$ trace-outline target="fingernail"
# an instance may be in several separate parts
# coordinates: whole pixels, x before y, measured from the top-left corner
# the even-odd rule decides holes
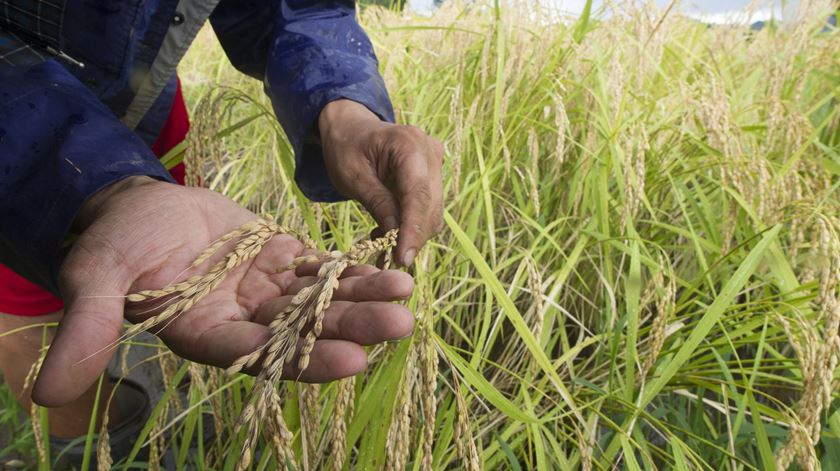
[[[402,262],[405,267],[409,267],[413,262],[416,255],[416,250],[414,249],[409,249],[409,250],[405,252]]]
[[[387,231],[394,229],[398,227],[398,224],[396,218],[392,216],[389,216],[385,218],[384,223],[384,229]]]

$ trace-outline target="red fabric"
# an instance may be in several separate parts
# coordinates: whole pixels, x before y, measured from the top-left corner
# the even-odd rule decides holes
[[[185,139],[190,125],[189,117],[182,93],[180,81],[178,81],[175,98],[167,120],[160,132],[156,141],[152,146],[152,150],[156,156],[161,157]],[[179,164],[171,169],[170,173],[177,182],[182,185],[184,184],[185,169],[183,164]]]
[[[46,290],[20,276],[4,265],[0,263],[0,312],[20,316],[37,316],[49,314],[63,309],[63,302]],[[178,81],[176,93],[170,113],[156,141],[152,147],[152,151],[160,158],[178,144],[184,140],[189,129],[189,119],[181,89],[180,81]],[[171,175],[180,184],[184,185],[184,164],[180,164],[170,170]]]

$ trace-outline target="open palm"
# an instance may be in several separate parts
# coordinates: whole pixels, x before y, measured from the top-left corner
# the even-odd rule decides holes
[[[196,274],[188,269],[197,255],[215,240],[257,216],[223,196],[207,190],[186,188],[146,179],[118,184],[90,203],[90,209],[79,216],[83,230],[62,267],[59,281],[67,309],[33,391],[33,400],[45,406],[57,406],[68,403],[84,392],[105,368],[114,351],[108,348],[121,337],[124,318],[136,323],[159,311],[159,302],[150,305],[125,303],[124,295],[140,290],[158,289]],[[297,291],[315,281],[316,266],[304,266],[295,271],[277,273],[277,268],[286,265],[304,252],[303,244],[289,236],[277,236],[267,243],[258,256],[233,270],[218,288],[156,333],[178,355],[197,362],[223,367],[263,345],[269,337],[268,324]],[[410,276],[398,271],[382,271],[370,266],[358,266],[345,271],[324,321],[324,329],[310,357],[309,367],[302,374],[294,369],[295,361],[289,364],[285,376],[311,382],[323,382],[355,374],[365,369],[367,357],[362,346],[405,337],[412,331],[413,317],[407,308],[391,302],[409,296],[414,285]]]

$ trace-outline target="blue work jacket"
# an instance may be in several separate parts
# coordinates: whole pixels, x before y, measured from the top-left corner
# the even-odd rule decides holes
[[[138,92],[136,78],[146,72],[162,54],[173,28],[186,27],[191,19],[178,10],[190,0],[0,0],[0,261],[27,278],[57,293],[57,273],[68,248],[66,241],[69,227],[86,199],[105,186],[127,176],[144,175],[167,181],[171,178],[149,149],[165,120],[174,97],[174,76],[170,76],[140,121],[130,129],[121,120]],[[315,201],[336,201],[342,199],[327,177],[317,130],[317,116],[328,102],[343,98],[359,101],[384,120],[393,121],[393,112],[371,43],[356,21],[354,1],[220,0],[208,17],[229,59],[237,69],[262,81],[277,117],[288,136],[296,156],[296,181],[305,195]],[[14,12],[28,9],[38,14],[15,18]]]

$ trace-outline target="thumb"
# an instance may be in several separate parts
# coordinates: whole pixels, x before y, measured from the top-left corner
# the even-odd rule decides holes
[[[62,291],[65,295],[65,312],[48,352],[33,389],[32,398],[35,403],[48,407],[62,406],[78,398],[95,382],[114,354],[113,347],[121,335],[125,300],[123,296],[127,293],[130,284],[120,272],[120,268],[111,264],[88,264],[86,269],[67,264],[73,261],[69,257],[62,271]]]
[[[363,176],[358,176],[357,188],[359,188],[358,195],[358,199],[385,232],[395,229],[399,226],[399,207],[397,201],[388,188],[372,174],[368,174]]]

